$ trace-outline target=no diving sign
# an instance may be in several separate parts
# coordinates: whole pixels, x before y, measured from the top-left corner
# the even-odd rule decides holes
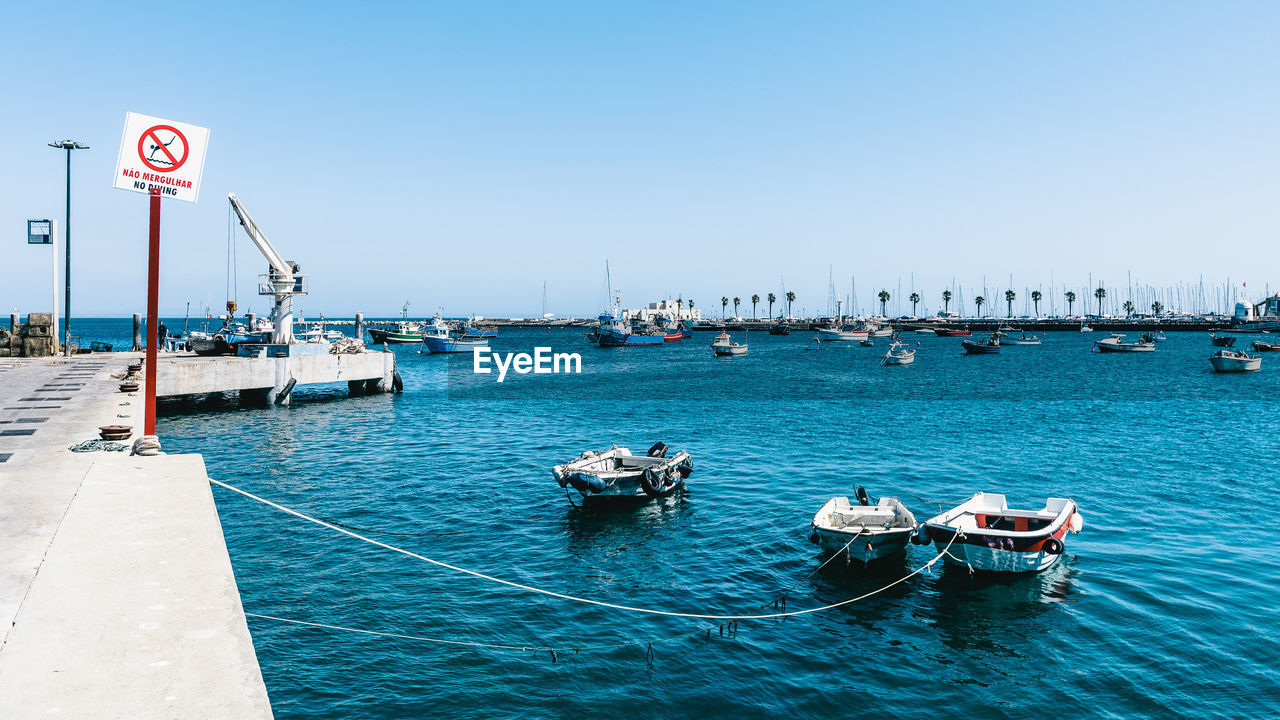
[[[147,194],[154,188],[159,188],[162,196],[193,202],[197,201],[209,132],[207,128],[128,112],[116,169],[114,187]]]

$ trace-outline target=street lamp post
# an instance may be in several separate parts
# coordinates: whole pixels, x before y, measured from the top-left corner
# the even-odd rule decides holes
[[[65,226],[65,286],[63,336],[63,348],[64,356],[70,356],[70,345],[71,289],[71,228],[70,219],[71,197],[70,175],[71,167],[71,150],[88,149],[89,146],[70,140],[50,142],[49,147],[66,150],[66,203]]]

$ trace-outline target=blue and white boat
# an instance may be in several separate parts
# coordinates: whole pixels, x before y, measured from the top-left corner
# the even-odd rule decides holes
[[[631,324],[611,316],[601,316],[601,325],[598,331],[598,343],[600,347],[661,346],[665,341],[665,335],[659,332],[652,334],[645,330],[637,331]]]
[[[476,348],[488,348],[488,338],[484,337],[479,338],[460,336],[452,330],[448,324],[438,314],[434,317],[432,325],[422,334],[422,341],[430,353],[453,353],[470,352]]]

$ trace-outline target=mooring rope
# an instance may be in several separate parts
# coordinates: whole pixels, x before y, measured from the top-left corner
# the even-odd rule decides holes
[[[959,535],[955,533],[940,553],[912,572],[880,588],[840,602],[802,610],[760,614],[723,615],[698,613],[686,613],[624,605],[575,596],[508,580],[434,559],[364,536],[310,516],[209,477],[210,483],[304,520],[352,537],[367,543],[440,567],[495,583],[555,598],[628,612],[671,617],[724,621],[754,620],[791,617],[819,612],[845,606],[875,595],[899,584],[931,567],[943,557]]]

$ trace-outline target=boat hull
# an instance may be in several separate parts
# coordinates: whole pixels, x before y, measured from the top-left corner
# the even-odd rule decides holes
[[[989,345],[982,343],[967,341],[962,341],[962,347],[965,354],[975,355],[990,354],[997,354],[1001,348],[997,345]]]
[[[718,345],[712,346],[715,356],[721,356],[725,357],[734,356],[743,356],[747,354],[748,350],[748,345],[742,344],[740,345]]]
[[[976,571],[991,572],[1034,573],[1048,569],[1060,559],[1061,554],[1052,554],[1042,550],[1022,552],[974,545],[956,543],[951,545],[944,557],[944,562],[953,565],[969,567]],[[945,541],[935,540],[935,546],[940,551],[948,545]]]
[[[1155,344],[1116,343],[1105,341],[1097,341],[1095,345],[1098,351],[1104,353],[1143,352],[1154,352],[1155,348]]]
[[[598,342],[599,346],[604,347],[659,346],[666,342],[664,335],[646,335],[626,334],[610,331],[601,332]]]
[[[1216,357],[1209,358],[1215,372],[1225,373],[1234,372],[1247,372],[1260,370],[1261,358],[1257,357],[1249,358],[1234,358]]]
[[[825,328],[817,330],[817,334],[821,339],[829,341],[860,341],[867,340],[869,336],[869,331],[864,330],[860,331],[851,331],[828,329]]]
[[[948,329],[938,328],[933,331],[936,336],[943,337],[972,337],[972,332],[968,330],[958,329]]]
[[[470,352],[476,348],[488,348],[488,339],[441,338],[427,336],[422,341],[430,353],[457,353]]]
[[[815,530],[819,539],[818,545],[825,554],[838,553],[846,548],[850,559],[860,561],[865,564],[887,557],[899,555],[904,553],[912,532],[913,528],[897,528],[874,532],[817,527]]]
[[[899,356],[886,355],[883,360],[883,364],[888,365],[908,365],[913,364],[915,358],[913,352],[911,355]]]
[[[596,455],[588,453],[578,460],[553,468],[552,473],[558,484],[569,492],[577,492],[583,505],[598,505],[624,503],[638,503],[671,496],[683,490],[693,467],[691,456],[683,450],[668,458],[634,457],[623,447]],[[601,469],[595,459],[610,457],[616,450],[625,454],[631,466],[624,469]],[[660,484],[646,489],[644,480],[646,468],[653,468]]]
[[[419,333],[403,333],[391,331],[387,331],[370,328],[368,331],[372,339],[372,344],[408,344],[419,343],[423,341],[423,336]]]

